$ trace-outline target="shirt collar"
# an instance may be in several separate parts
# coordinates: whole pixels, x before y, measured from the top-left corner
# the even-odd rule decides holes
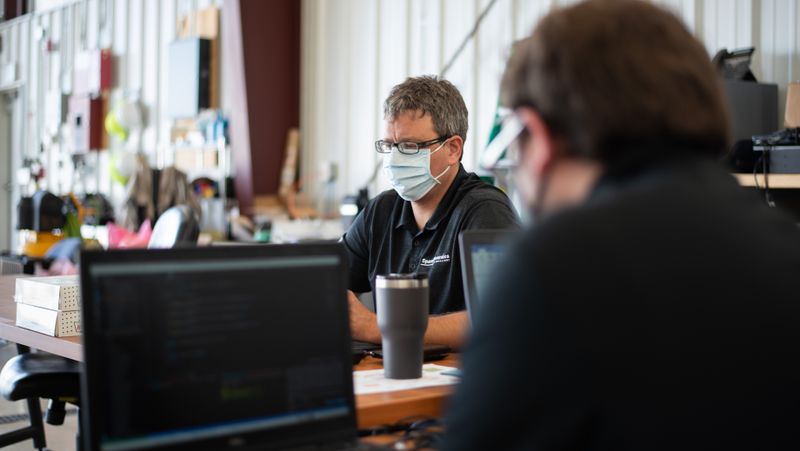
[[[410,232],[413,233],[417,231],[417,227],[416,222],[410,202],[404,200],[398,196],[398,198],[402,203],[402,208],[401,212],[400,219],[395,226],[395,229],[404,228]]]
[[[468,174],[462,165],[459,163],[458,173],[450,186],[438,205],[432,216],[426,224],[424,229],[429,230],[435,230],[441,222],[447,216],[454,206],[454,201],[460,186],[468,176]],[[411,206],[411,202],[403,200],[403,204],[400,219],[394,229],[403,228],[413,233],[417,231],[416,220]]]
[[[606,168],[589,193],[587,200],[593,201],[615,192],[631,183],[640,182],[644,179],[653,179],[660,176],[673,174],[677,169],[712,163],[712,160],[702,155],[679,154],[643,162],[633,162],[639,164],[619,164],[610,168]]]

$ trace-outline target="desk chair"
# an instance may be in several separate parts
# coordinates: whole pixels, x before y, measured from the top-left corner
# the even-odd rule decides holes
[[[199,234],[199,221],[196,215],[188,205],[179,205],[170,208],[161,214],[155,224],[148,244],[148,248],[169,248],[193,246],[196,244]]]
[[[28,439],[33,439],[33,447],[42,450],[46,445],[39,398],[49,399],[45,420],[50,425],[63,425],[66,412],[65,407],[67,402],[80,407],[80,377],[81,365],[73,360],[55,355],[43,353],[31,353],[27,346],[17,345],[19,354],[8,361],[0,372],[0,394],[8,400],[15,401],[25,399],[28,404],[30,426],[0,435],[0,447]],[[148,248],[166,248],[195,246],[199,235],[199,220],[189,206],[181,205],[166,210],[159,218],[154,227]],[[76,449],[82,449],[82,444],[78,433]]]
[[[45,420],[49,425],[63,425],[66,412],[65,405],[69,402],[79,406],[80,378],[80,364],[72,360],[46,353],[31,353],[29,346],[17,345],[19,354],[8,361],[0,373],[0,394],[9,401],[26,400],[30,419],[29,426],[0,435],[0,447],[33,438],[33,447],[40,450],[45,449],[46,443],[41,409],[39,403],[40,398],[49,400]]]
[[[41,450],[46,446],[42,416],[39,398],[51,399],[46,418],[49,424],[63,424],[65,412],[64,403],[67,399],[60,396],[61,393],[71,393],[79,383],[79,363],[49,354],[31,354],[29,347],[17,344],[18,355],[9,360],[0,372],[0,394],[9,401],[26,400],[29,414],[30,426],[0,434],[0,448],[28,439],[32,439],[34,448]],[[0,268],[0,275],[22,274],[22,265],[2,264]]]

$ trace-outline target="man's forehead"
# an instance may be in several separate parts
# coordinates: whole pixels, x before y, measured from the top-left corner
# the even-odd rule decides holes
[[[435,133],[432,118],[430,114],[421,110],[407,110],[399,113],[392,117],[386,119],[385,123],[387,136],[391,137],[396,134],[401,135],[408,135],[420,138]]]
[[[393,114],[389,116],[387,120],[394,121],[399,119],[414,120],[421,119],[426,116],[430,117],[429,113],[422,109],[410,109],[408,110],[402,110]]]

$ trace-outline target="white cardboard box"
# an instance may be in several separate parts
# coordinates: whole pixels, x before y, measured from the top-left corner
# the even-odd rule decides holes
[[[20,278],[16,279],[15,300],[18,304],[27,304],[52,310],[71,311],[76,311],[80,309],[80,295],[79,276],[60,276]]]
[[[61,311],[48,309],[26,304],[17,303],[16,325],[28,329],[45,334],[58,337],[76,336],[81,334],[81,315],[80,311]]]

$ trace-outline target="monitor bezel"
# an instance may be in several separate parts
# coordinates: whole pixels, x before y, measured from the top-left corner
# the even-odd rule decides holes
[[[102,432],[94,418],[102,414],[99,407],[104,401],[102,397],[105,390],[99,389],[91,391],[90,387],[100,384],[100,363],[102,348],[96,343],[94,321],[90,313],[94,307],[92,267],[109,263],[146,263],[151,261],[182,260],[190,261],[226,258],[269,258],[293,256],[336,256],[340,262],[338,269],[340,290],[330,295],[340,297],[339,321],[346,325],[344,334],[338,338],[342,362],[348,363],[343,367],[348,411],[348,415],[301,425],[239,434],[235,437],[222,437],[165,446],[157,449],[172,450],[214,450],[237,449],[249,446],[258,446],[267,449],[280,449],[306,442],[310,439],[324,443],[348,442],[356,439],[356,414],[352,383],[351,344],[347,298],[347,257],[343,246],[338,243],[315,243],[311,244],[219,246],[195,248],[118,250],[102,251],[81,251],[81,288],[83,332],[82,338],[84,366],[81,376],[81,433],[85,448],[90,451],[99,451],[101,447],[100,436]]]

